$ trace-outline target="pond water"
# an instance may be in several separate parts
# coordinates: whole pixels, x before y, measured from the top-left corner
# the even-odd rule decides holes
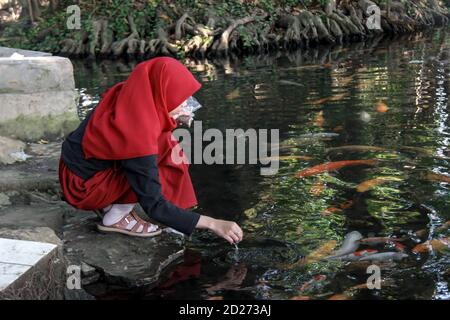
[[[195,118],[203,121],[203,128],[280,129],[280,169],[275,176],[260,176],[259,165],[192,165],[191,170],[200,205],[198,212],[216,217],[235,220],[244,228],[245,238],[238,249],[205,232],[198,232],[188,242],[184,261],[167,274],[167,279],[155,289],[133,293],[134,298],[151,299],[449,299],[450,257],[449,243],[450,209],[449,187],[450,139],[448,98],[450,67],[450,34],[445,30],[436,30],[429,33],[394,39],[380,39],[343,47],[326,48],[218,61],[188,62],[189,67],[204,86],[196,96],[204,105]],[[100,93],[113,84],[126,78],[137,62],[105,61],[87,65],[75,60],[76,83],[84,95],[80,115],[97,101]],[[381,289],[367,289],[371,262],[330,260],[324,258],[341,245],[345,235],[352,231],[359,231],[364,239],[357,250],[371,249],[379,252],[403,252],[409,256],[399,261],[377,261],[381,276]],[[349,163],[310,175],[296,173],[324,162],[377,159],[367,165],[350,166]],[[131,293],[115,293],[123,298]]]

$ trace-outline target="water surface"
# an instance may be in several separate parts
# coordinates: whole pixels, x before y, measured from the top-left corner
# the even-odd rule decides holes
[[[330,299],[448,299],[450,295],[448,284],[450,255],[448,246],[449,228],[443,224],[450,219],[449,185],[444,175],[449,175],[450,138],[448,101],[450,62],[450,35],[444,30],[397,39],[384,39],[342,47],[312,49],[308,51],[219,61],[187,62],[204,86],[196,96],[204,106],[196,115],[205,128],[263,128],[280,130],[282,161],[277,175],[266,177],[259,175],[259,165],[191,165],[192,176],[200,204],[199,212],[220,218],[232,219],[239,222],[245,230],[246,238],[236,251],[234,247],[207,233],[196,233],[189,242],[184,262],[167,275],[167,280],[154,290],[134,292],[133,297],[151,299],[160,298],[197,299]],[[323,254],[335,242],[338,248],[347,232],[358,230],[365,237],[391,237],[400,241],[359,246],[360,250],[368,248],[384,252],[402,250],[410,256],[400,262],[377,263],[381,268],[382,290],[369,290],[364,285],[368,277],[366,263],[301,259],[320,249]],[[125,79],[137,62],[105,61],[87,65],[75,61],[76,82],[86,99],[79,116],[98,99],[98,94],[117,82]],[[377,159],[377,166],[353,166],[300,179],[294,176],[303,169],[329,161]],[[445,245],[416,253],[412,250],[419,244],[432,239]],[[117,296],[126,297],[130,292],[122,293]],[[360,184],[373,179],[374,183]]]

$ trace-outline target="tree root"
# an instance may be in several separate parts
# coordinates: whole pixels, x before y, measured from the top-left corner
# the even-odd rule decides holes
[[[156,16],[159,20],[156,37],[150,40],[141,38],[132,16],[127,17],[130,32],[124,39],[115,39],[112,29],[108,26],[108,19],[99,17],[92,19],[92,31],[89,35],[84,31],[78,31],[76,39],[66,39],[60,43],[60,54],[71,56],[88,56],[93,58],[97,55],[118,57],[125,55],[142,58],[159,55],[175,56],[179,54],[201,58],[216,56],[218,58],[234,54],[261,52],[267,52],[278,49],[280,45],[287,49],[313,45],[318,43],[331,44],[340,44],[344,41],[356,38],[375,37],[382,33],[396,34],[416,31],[435,25],[443,25],[449,23],[450,12],[440,6],[437,0],[424,0],[400,2],[396,0],[390,0],[387,5],[381,5],[380,28],[369,28],[366,21],[372,17],[371,6],[377,4],[370,0],[330,0],[321,9],[317,8],[311,9],[282,10],[272,13],[275,19],[259,21],[268,14],[255,13],[248,16],[232,20],[226,20],[221,16],[215,15],[213,8],[207,9],[204,16],[195,15],[195,11],[191,14],[178,10],[177,6],[162,2],[158,7]]]

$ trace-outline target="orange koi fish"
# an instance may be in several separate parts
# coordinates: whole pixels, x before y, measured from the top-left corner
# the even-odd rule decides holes
[[[440,252],[446,249],[450,248],[450,238],[443,238],[439,239],[432,239],[431,241],[427,241],[423,243],[419,244],[412,249],[412,252],[417,253],[422,253],[432,251],[436,251]]]
[[[367,160],[346,160],[333,162],[329,162],[318,165],[305,169],[301,171],[296,174],[296,178],[303,178],[329,171],[337,170],[347,166],[366,165],[372,166],[377,164],[378,160],[374,159]]]
[[[351,200],[349,200],[337,206],[328,207],[328,208],[324,210],[321,214],[321,216],[327,216],[331,214],[336,212],[340,212],[345,209],[347,209],[353,206],[354,202]]]

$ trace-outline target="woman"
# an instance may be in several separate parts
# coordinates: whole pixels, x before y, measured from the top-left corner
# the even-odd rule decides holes
[[[188,123],[192,122],[193,112],[200,104],[191,96],[202,87],[185,66],[175,59],[167,57],[158,57],[139,64],[125,81],[117,84],[105,92],[99,104],[86,118],[75,131],[71,133],[63,143],[59,171],[60,184],[66,201],[77,209],[92,210],[102,216],[102,223],[98,225],[98,229],[104,232],[116,232],[132,236],[151,237],[161,233],[159,227],[140,218],[133,209],[138,202],[150,218],[158,222],[188,235],[195,229],[209,229],[232,244],[242,240],[243,232],[235,222],[220,220],[198,214],[186,209],[198,205],[188,171],[188,165],[173,158],[173,148],[179,149],[178,142],[172,138],[172,131],[177,127],[177,121]]]

